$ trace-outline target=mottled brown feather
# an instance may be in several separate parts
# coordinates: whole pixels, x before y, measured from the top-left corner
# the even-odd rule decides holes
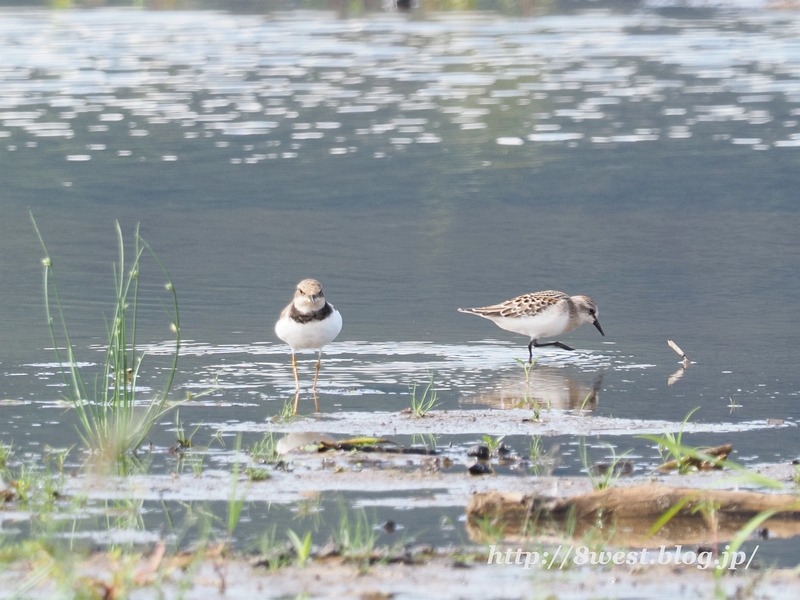
[[[499,304],[476,308],[457,309],[461,312],[476,314],[483,316],[499,316],[511,318],[534,315],[564,300],[570,301],[570,296],[562,292],[550,290],[540,292],[525,294]]]

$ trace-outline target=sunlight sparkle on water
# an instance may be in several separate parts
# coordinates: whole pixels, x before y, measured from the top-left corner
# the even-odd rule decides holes
[[[545,17],[517,20],[492,19],[485,23],[455,16],[442,22],[388,21],[378,16],[340,21],[321,13],[309,22],[290,14],[272,20],[195,12],[159,14],[171,20],[168,27],[133,35],[152,21],[148,12],[122,14],[113,10],[62,13],[57,26],[34,13],[9,15],[0,38],[5,63],[0,80],[14,87],[0,98],[1,136],[23,140],[28,136],[57,140],[77,138],[88,148],[107,147],[121,156],[110,135],[126,130],[129,137],[162,136],[162,129],[182,125],[182,140],[205,145],[216,135],[253,137],[256,147],[291,138],[303,143],[283,158],[337,156],[347,147],[368,147],[377,159],[402,150],[409,141],[421,144],[483,143],[488,118],[508,114],[496,143],[529,152],[540,142],[569,146],[645,142],[688,144],[699,135],[730,135],[731,143],[761,149],[797,147],[792,121],[776,119],[772,105],[800,102],[800,81],[791,65],[800,64],[800,47],[784,34],[796,27],[791,17],[763,28],[755,15],[753,30],[745,35],[709,26],[700,30],[663,16],[600,13],[587,17]],[[642,135],[638,123],[611,126],[619,113],[632,102],[648,124],[673,119]],[[413,120],[415,138],[385,138],[373,122]],[[293,121],[312,111],[317,132],[293,133]],[[559,133],[541,128],[540,115],[548,112],[551,126],[581,125],[581,131]],[[227,163],[263,164],[261,160],[226,156]],[[734,133],[740,120],[750,125],[750,136]],[[101,124],[75,129],[71,124],[87,118]],[[339,144],[322,133],[332,128],[342,133]],[[185,149],[165,147],[162,156],[181,156]],[[69,162],[86,161],[86,155],[63,153]],[[368,139],[358,134],[366,128],[373,133]],[[659,74],[645,74],[655,65]]]

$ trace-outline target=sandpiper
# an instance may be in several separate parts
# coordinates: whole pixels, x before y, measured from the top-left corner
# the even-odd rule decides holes
[[[585,323],[592,323],[602,335],[605,335],[597,319],[598,310],[594,302],[586,296],[580,295],[571,297],[560,291],[548,290],[519,296],[499,304],[480,308],[458,308],[460,312],[479,315],[492,321],[502,329],[530,336],[529,351],[529,361],[532,361],[532,347],[555,346],[571,352],[572,348],[558,341],[539,343],[539,337],[554,337],[573,330]]]
[[[292,364],[296,387],[294,411],[297,411],[300,388],[295,351],[305,349],[315,349],[319,351],[312,391],[316,393],[318,377],[321,365],[322,348],[336,338],[342,327],[342,318],[339,312],[325,299],[320,282],[313,279],[306,279],[297,284],[293,300],[282,312],[275,326],[275,331],[278,337],[290,346],[292,353]]]

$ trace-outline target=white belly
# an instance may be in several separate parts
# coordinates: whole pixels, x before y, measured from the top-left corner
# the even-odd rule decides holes
[[[275,327],[276,335],[294,350],[309,349],[320,349],[335,339],[342,329],[342,317],[335,308],[327,319],[320,321],[311,321],[303,324],[298,323],[287,316],[278,320]]]
[[[575,329],[574,325],[570,320],[568,311],[547,310],[534,316],[513,318],[505,317],[494,317],[490,319],[502,329],[526,335],[533,339],[554,337]]]

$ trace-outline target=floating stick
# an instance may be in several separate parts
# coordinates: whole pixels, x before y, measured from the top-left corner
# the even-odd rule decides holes
[[[668,340],[668,345],[680,356],[686,361],[688,361],[688,358],[681,348],[672,340]]]

